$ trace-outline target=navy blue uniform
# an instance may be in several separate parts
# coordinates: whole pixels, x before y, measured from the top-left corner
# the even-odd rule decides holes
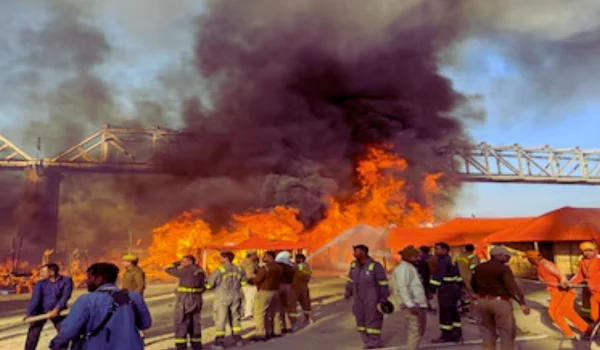
[[[439,308],[439,322],[442,333],[442,339],[449,341],[454,341],[462,339],[462,331],[459,312],[458,311],[458,303],[460,299],[462,287],[462,281],[457,267],[453,262],[449,255],[438,256],[436,268],[430,282],[430,292],[437,292]]]

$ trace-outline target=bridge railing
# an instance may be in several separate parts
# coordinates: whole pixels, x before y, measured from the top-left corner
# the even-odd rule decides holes
[[[583,150],[578,147],[573,148],[557,149],[547,146],[526,148],[516,144],[507,146],[492,146],[484,142],[467,150],[451,149],[457,166],[455,170],[461,174],[465,180],[477,182],[517,182],[540,183],[589,184],[600,184],[600,150]]]

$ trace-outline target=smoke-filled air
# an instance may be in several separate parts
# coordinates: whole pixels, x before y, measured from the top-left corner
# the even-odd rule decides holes
[[[581,8],[558,1],[530,1],[507,8],[506,1],[347,1],[279,1],[263,0],[241,1],[150,1],[7,1],[0,4],[0,134],[35,157],[53,157],[107,124],[132,128],[159,126],[187,132],[183,141],[169,145],[157,160],[161,174],[64,173],[61,184],[57,246],[44,234],[17,228],[22,221],[46,220],[38,198],[20,186],[26,179],[19,173],[0,171],[0,226],[2,247],[0,258],[9,258],[22,249],[26,259],[37,263],[39,252],[80,258],[117,256],[134,244],[151,263],[160,264],[222,238],[253,234],[296,240],[308,239],[316,250],[338,235],[360,224],[419,226],[451,215],[453,200],[461,187],[444,147],[471,143],[467,127],[485,122],[485,104],[494,103],[513,115],[517,106],[525,108],[524,115],[534,115],[542,107],[530,102],[531,96],[563,96],[564,103],[574,105],[595,86],[588,71],[598,66],[600,55],[587,55],[586,61],[570,66],[571,50],[597,51],[598,26],[592,23],[600,7],[595,1]],[[529,74],[515,74],[490,91],[458,91],[451,77],[476,78],[483,63],[471,54],[479,42]],[[568,31],[547,18],[550,11],[578,18]],[[583,90],[571,95],[566,84],[576,84]],[[527,19],[518,9],[527,7]]]

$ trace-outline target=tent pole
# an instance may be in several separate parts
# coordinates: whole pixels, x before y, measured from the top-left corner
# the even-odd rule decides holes
[[[539,246],[537,241],[536,241],[532,243],[534,244],[534,250],[539,251]]]
[[[206,248],[202,250],[202,269],[206,271],[207,265],[207,250]]]

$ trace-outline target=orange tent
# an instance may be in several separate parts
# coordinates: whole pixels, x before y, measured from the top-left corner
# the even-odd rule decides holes
[[[583,208],[563,207],[527,221],[518,225],[502,229],[487,236],[482,240],[482,243],[533,242],[548,241],[578,241],[591,240],[598,241],[600,237],[600,208]]]
[[[264,250],[289,250],[306,248],[309,244],[303,241],[277,240],[270,240],[252,232],[248,238],[242,240],[240,236],[233,239],[225,239],[213,243],[206,246],[206,249],[215,249],[220,250],[224,249],[233,250],[253,250],[257,249]]]
[[[417,247],[424,245],[431,246],[437,242],[443,241],[447,243],[451,246],[458,246],[470,243],[475,243],[494,232],[500,229],[520,224],[531,220],[531,218],[455,218],[435,228],[396,228],[389,235],[387,244],[390,249],[397,250],[411,244]]]

